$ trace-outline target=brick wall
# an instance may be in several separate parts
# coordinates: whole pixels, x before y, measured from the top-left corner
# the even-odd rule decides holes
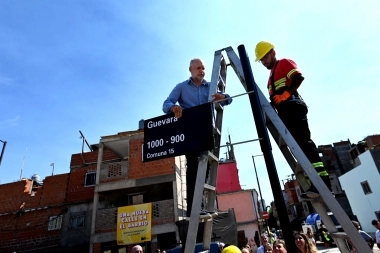
[[[77,167],[69,173],[51,176],[45,178],[42,185],[38,187],[34,197],[24,192],[25,181],[19,181],[12,183],[0,185],[0,200],[2,204],[0,207],[0,252],[6,252],[47,248],[54,247],[61,247],[62,229],[48,231],[49,217],[53,216],[64,215],[67,211],[66,206],[75,203],[93,202],[94,187],[84,187],[84,179],[85,175],[88,170],[96,170],[96,165]],[[23,210],[19,207],[25,202]]]
[[[156,161],[149,162],[143,163],[142,160],[142,152],[141,148],[143,143],[143,139],[131,139],[130,141],[129,172],[128,174],[131,179],[148,177],[151,176],[156,176],[175,173],[175,161],[174,157],[172,158],[163,159]]]
[[[89,172],[96,172],[96,164],[92,164],[94,165],[84,166],[86,167],[77,168],[71,171],[68,184],[66,202],[69,203],[88,202],[92,202],[94,197],[94,186],[85,186],[85,181],[86,173]]]
[[[54,207],[56,208],[51,208],[10,215],[0,216],[0,252],[10,252],[46,248],[60,245],[61,229],[49,231],[48,230],[49,217],[62,214],[62,207]]]
[[[71,170],[75,169],[75,168],[84,166],[88,164],[95,163],[97,163],[98,157],[98,150],[95,150],[91,152],[86,152],[82,154],[80,153],[76,154],[72,154],[71,159],[70,166]],[[107,161],[116,159],[120,159],[120,156],[118,155],[110,149],[105,146],[104,145],[103,152],[103,161]]]
[[[23,193],[25,184],[24,180],[12,183],[0,185],[0,203],[2,203],[0,206],[0,214],[17,212],[21,204],[25,202],[24,209],[34,208],[51,205],[62,205],[65,201],[65,197],[69,174],[62,174],[48,177],[44,180],[43,186],[38,187],[34,197],[26,193]]]

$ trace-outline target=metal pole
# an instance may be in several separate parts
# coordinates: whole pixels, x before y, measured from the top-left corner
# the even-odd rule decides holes
[[[53,167],[52,171],[52,175],[53,177],[54,169],[54,163],[52,163],[49,165]]]
[[[263,156],[262,154],[260,155],[252,155],[252,158],[254,166],[257,182],[260,195],[261,201],[262,210],[261,213],[265,210],[266,211],[265,207],[264,206],[264,201],[262,196],[261,189],[259,182],[257,171],[254,158],[256,156]],[[268,229],[268,224],[267,219],[263,219],[265,220],[265,225]]]
[[[261,200],[261,204],[263,212],[265,210],[264,201],[262,195],[260,186],[257,172],[256,168],[255,163],[254,157],[259,156],[264,156],[262,155],[252,155],[252,158],[254,166],[256,177],[259,191]]]
[[[1,164],[4,152],[7,142],[5,141],[0,140],[3,144],[3,145],[0,157],[0,166]]]
[[[287,214],[287,210],[283,196],[281,186],[278,175],[273,157],[272,150],[268,133],[265,123],[264,117],[257,91],[257,84],[255,83],[250,64],[244,45],[239,45],[238,50],[246,84],[247,92],[254,91],[253,93],[249,93],[249,97],[258,135],[260,139],[260,144],[266,164],[269,179],[271,184],[273,196],[278,213],[279,220],[283,231],[285,243],[286,243],[288,252],[297,252],[297,248],[294,242],[293,234]]]

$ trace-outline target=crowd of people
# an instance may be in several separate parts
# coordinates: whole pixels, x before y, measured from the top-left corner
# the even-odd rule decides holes
[[[225,244],[221,242],[220,245],[220,252],[223,253],[287,253],[287,248],[284,240],[280,239],[275,233],[269,233],[263,233],[261,236],[261,246],[256,249],[258,250],[253,250],[250,244],[248,243],[240,249],[234,245]],[[309,227],[306,232],[298,232],[294,233],[294,241],[297,248],[297,253],[317,253],[316,241],[317,241],[313,232]],[[376,242],[378,248],[380,248],[380,222],[377,220],[373,220],[372,224],[377,230],[375,236],[376,238],[374,239],[366,233],[360,229],[359,222],[353,221],[353,225],[358,229],[358,231],[368,244],[371,250]],[[326,228],[322,224],[321,228],[317,232],[322,236],[320,236],[324,244],[326,249],[328,249],[332,240]],[[136,245],[132,248],[131,253],[144,253],[143,249],[140,245]],[[351,253],[358,253],[356,249],[351,245]],[[158,249],[154,252],[159,253],[166,253],[166,251],[162,251]]]

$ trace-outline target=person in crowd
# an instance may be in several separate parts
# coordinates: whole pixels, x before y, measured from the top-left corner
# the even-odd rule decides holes
[[[275,253],[287,253],[287,251],[285,241],[279,239],[275,241],[273,245],[273,249]]]
[[[261,237],[261,246],[258,248],[257,253],[264,253],[264,248],[267,243],[269,243],[268,238],[266,234],[262,234]]]
[[[309,241],[310,239],[315,246],[316,246],[316,242],[314,236],[314,235],[310,227],[307,227],[307,232],[306,234],[309,239]]]
[[[225,243],[221,242],[219,242],[219,248],[221,253],[223,249],[225,247]]]
[[[248,248],[249,253],[252,253],[252,249],[249,243],[248,243],[244,246],[247,250]]]
[[[328,250],[330,246],[330,243],[332,240],[330,236],[328,231],[323,223],[321,223],[320,227],[317,231],[318,234],[320,234],[326,250]]]
[[[273,252],[273,248],[271,244],[267,243],[264,247],[264,252],[272,253]]]
[[[305,234],[302,232],[298,232],[294,234],[295,243],[296,245],[298,249],[297,248],[298,253],[316,253],[318,252],[316,247],[313,243],[309,238],[307,234]]]
[[[132,248],[131,253],[143,253],[143,250],[141,246],[140,245],[136,245]]]
[[[372,250],[374,245],[375,241],[369,234],[364,231],[360,229],[360,225],[359,222],[355,221],[352,221],[353,224],[358,231],[359,233],[367,243],[371,250]],[[352,243],[351,242],[352,248],[352,253],[358,253],[358,252]]]
[[[377,230],[375,234],[375,240],[378,248],[380,249],[380,222],[377,220],[372,220],[372,224]]]
[[[269,236],[268,240],[270,244],[273,244],[276,240],[275,235],[273,233],[269,232]]]
[[[244,247],[241,249],[241,252],[244,253],[250,253],[250,250],[248,248]]]

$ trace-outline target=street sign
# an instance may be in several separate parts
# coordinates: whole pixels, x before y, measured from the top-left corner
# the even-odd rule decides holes
[[[263,211],[262,214],[262,218],[267,219],[269,218],[269,213],[267,211]]]
[[[182,117],[176,118],[173,113],[171,113],[150,119],[144,121],[144,133],[143,156],[143,162],[146,162],[171,157],[182,155],[191,152],[210,150],[214,148],[213,131],[213,108],[211,103],[207,103],[201,105],[183,110]]]

